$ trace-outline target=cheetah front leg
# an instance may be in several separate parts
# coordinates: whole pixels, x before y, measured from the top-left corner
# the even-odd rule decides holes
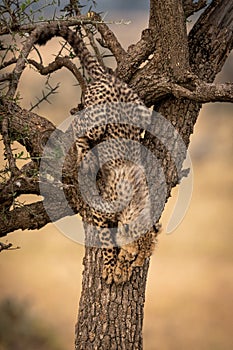
[[[138,255],[138,246],[137,241],[133,240],[132,237],[130,238],[128,230],[128,225],[125,225],[120,222],[118,222],[117,240],[117,244],[119,247],[119,252],[117,256],[116,266],[114,271],[114,275],[113,277],[115,282],[117,283],[121,283],[125,282],[129,280],[132,273],[132,269],[133,263],[136,259]]]
[[[117,257],[116,267],[114,271],[114,275],[113,278],[116,283],[120,283],[127,282],[130,278],[135,267],[140,267],[144,265],[146,259],[152,255],[155,245],[156,237],[158,232],[151,229],[150,231],[144,234],[139,238],[132,242],[122,246]]]
[[[112,247],[110,248],[102,248],[103,262],[102,278],[106,281],[107,284],[111,284],[114,280],[117,257],[117,249],[116,247]]]
[[[111,284],[114,280],[114,275],[116,266],[118,249],[114,244],[114,241],[112,229],[108,227],[107,223],[102,222],[101,225],[103,227],[96,227],[97,232],[101,248],[102,248],[103,265],[102,270],[102,277],[106,282],[107,284]]]

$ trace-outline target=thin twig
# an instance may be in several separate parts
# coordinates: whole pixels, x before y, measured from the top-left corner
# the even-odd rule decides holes
[[[54,61],[50,63],[49,64],[48,66],[44,66],[41,64],[35,61],[36,60],[29,59],[28,62],[32,65],[38,70],[41,75],[47,75],[52,73],[62,68],[62,67],[66,67],[75,77],[79,83],[82,89],[82,91],[85,91],[86,87],[86,83],[82,75],[76,65],[71,61],[70,57],[66,56],[64,57],[56,57]]]
[[[12,247],[12,243],[8,243],[6,244],[2,242],[0,242],[0,252],[4,250],[10,250],[8,249]]]
[[[59,24],[65,26],[72,26],[88,24],[96,25],[105,23],[106,24],[127,25],[131,23],[122,19],[118,21],[103,21],[102,19],[98,20],[94,20],[88,13],[87,15],[77,16],[67,19],[62,19],[62,18],[54,20],[41,21],[37,21],[32,24],[25,24],[18,27],[17,28],[17,32],[31,33],[33,31],[37,28],[45,23],[49,23],[48,22],[52,25]],[[5,35],[10,34],[14,31],[14,27],[9,26],[5,26],[1,28],[0,29],[0,35]]]
[[[96,44],[95,39],[94,41],[94,36],[90,29],[85,26],[85,31],[89,40],[90,44],[92,47],[95,53],[95,55],[99,63],[102,67],[106,67],[105,66],[102,55],[101,54],[97,45]]]
[[[16,58],[12,58],[8,61],[4,62],[0,65],[0,69],[3,69],[11,65],[16,63],[17,61],[17,59]]]
[[[54,87],[52,87],[52,86],[48,84],[48,91],[46,94],[43,90],[42,92],[42,96],[41,98],[37,98],[38,102],[33,105],[32,104],[30,110],[29,108],[29,112],[30,112],[36,108],[44,101],[48,102],[50,105],[50,100],[49,102],[48,97],[56,93],[57,93],[57,89],[59,88],[60,84],[61,83],[56,83],[58,84]]]

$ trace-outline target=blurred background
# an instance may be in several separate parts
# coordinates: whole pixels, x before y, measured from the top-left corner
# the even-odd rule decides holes
[[[190,151],[194,172],[194,186],[190,205],[184,219],[175,231],[168,235],[165,230],[160,234],[158,244],[152,257],[148,279],[144,326],[144,350],[192,349],[207,350],[229,350],[233,348],[232,328],[233,290],[233,218],[232,214],[233,192],[233,106],[225,103],[206,104],[202,109],[191,140]],[[65,350],[73,348],[74,338],[74,327],[76,322],[81,285],[83,247],[65,237],[52,223],[37,231],[14,232],[1,241],[5,242],[8,240],[21,249],[1,252],[0,258],[0,350],[16,349]],[[111,26],[125,48],[140,38],[140,31],[146,27],[148,2],[143,7],[141,1],[124,1],[107,1],[99,0],[99,10],[109,11],[105,20],[131,20],[131,24]],[[58,126],[69,114],[69,110],[77,105],[79,94],[79,89],[71,75],[62,70],[54,74],[52,82],[60,82],[59,93],[50,98],[51,104],[43,103],[35,112],[47,117]],[[22,105],[27,108],[36,101],[36,96],[40,96],[46,78],[41,77],[33,70],[28,68],[25,72],[20,86]],[[218,77],[218,81],[233,81],[233,54],[228,58],[224,69]],[[175,203],[177,189],[174,190],[161,221],[165,229]],[[53,39],[42,51],[48,64],[59,44]],[[81,221],[77,226],[77,230],[82,233]]]

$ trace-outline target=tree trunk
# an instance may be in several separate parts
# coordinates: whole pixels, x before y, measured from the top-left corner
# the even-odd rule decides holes
[[[85,251],[82,291],[79,307],[78,321],[76,327],[76,335],[75,346],[76,350],[87,349],[121,349],[134,350],[143,348],[142,333],[146,283],[149,265],[148,258],[142,268],[135,268],[129,282],[118,285],[114,284],[108,285],[101,279],[102,261],[100,249],[88,246]],[[229,29],[229,24],[232,19],[233,13],[232,6],[228,0],[216,1],[206,10],[192,30],[189,36],[189,54],[192,71],[205,81],[212,82],[217,74],[221,69],[233,45],[232,34],[232,28]],[[171,122],[182,137],[187,148],[201,105],[186,99],[177,99],[169,96],[156,106],[157,110]],[[171,188],[179,181],[171,170],[171,160],[168,154],[164,153],[164,146],[147,134],[145,140],[145,146],[163,161],[167,182],[169,197]],[[140,88],[140,77],[136,80],[132,80],[132,85],[143,98],[143,87]],[[86,235],[89,240],[92,233],[90,228],[86,228]],[[154,24],[152,17],[150,25]],[[134,84],[138,79],[139,85]],[[160,207],[161,214],[164,207]],[[185,153],[182,158],[185,159]],[[176,76],[180,74],[176,72]]]
[[[23,72],[28,65],[35,68],[40,74],[48,77],[47,82],[48,92],[34,107],[38,105],[57,90],[48,84],[50,75],[64,66],[72,72],[84,92],[86,84],[73,60],[75,52],[81,59],[80,50],[76,51],[77,40],[70,44],[69,56],[63,56],[63,49],[67,50],[66,44],[62,46],[54,60],[45,67],[40,52],[35,45],[42,44],[59,34],[64,37],[63,27],[72,27],[74,33],[77,26],[81,26],[88,36],[92,48],[101,64],[103,60],[95,42],[95,30],[90,30],[85,25],[91,25],[101,36],[100,44],[111,51],[116,60],[117,66],[115,74],[134,89],[147,106],[160,113],[152,116],[152,123],[140,138],[143,164],[146,175],[150,174],[148,189],[151,201],[151,214],[156,213],[155,224],[161,215],[172,188],[178,184],[186,172],[182,170],[183,163],[190,140],[202,103],[217,101],[233,101],[233,84],[212,84],[233,47],[233,1],[225,0],[212,0],[207,6],[208,0],[150,0],[149,27],[142,31],[141,38],[137,43],[124,50],[111,30],[98,14],[90,11],[85,16],[81,15],[77,0],[70,0],[61,19],[56,17],[51,20],[35,22],[33,4],[32,0],[26,9],[14,7],[18,1],[13,0],[2,2],[0,14],[1,21],[0,30],[0,50],[3,56],[0,66],[0,130],[4,147],[4,156],[7,162],[0,174],[0,237],[17,229],[36,229],[66,216],[79,213],[83,217],[87,244],[85,253],[82,292],[80,302],[75,344],[76,349],[143,349],[142,331],[146,283],[149,266],[149,258],[145,259],[144,266],[135,268],[128,282],[119,284],[113,283],[109,285],[102,279],[103,258],[94,229],[87,223],[92,223],[92,215],[79,190],[76,165],[77,157],[77,147],[68,147],[75,133],[68,127],[68,133],[58,130],[53,144],[55,126],[45,118],[18,106],[18,88]],[[29,154],[30,162],[19,168],[17,162],[23,156],[14,153],[13,141],[19,142]],[[187,36],[186,19],[196,11],[206,7],[191,31]],[[17,203],[16,198],[26,194],[42,195],[43,199],[27,204]],[[37,50],[39,62],[31,58],[32,50]],[[148,253],[148,245],[138,244],[143,253]],[[0,250],[11,248],[11,244],[0,243]],[[51,155],[44,154],[45,149],[51,149]],[[22,45],[18,43],[17,34],[22,38]],[[82,104],[79,104],[74,113],[82,109]],[[159,161],[154,165],[151,154]],[[137,251],[137,258],[144,255]],[[43,159],[47,165],[43,169]],[[100,179],[104,184],[104,174]],[[142,236],[139,243],[143,243]],[[135,206],[141,205],[135,202]]]
[[[78,322],[76,328],[76,334],[75,349],[79,350],[98,349],[120,349],[131,350],[142,349],[142,329],[147,273],[149,265],[148,259],[142,268],[135,268],[132,276],[129,282],[117,285],[114,283],[109,285],[101,278],[102,268],[102,264],[101,249],[93,247],[87,246],[83,262],[84,266],[82,286],[82,293],[79,305],[79,309]],[[90,226],[85,230],[86,236],[89,240],[92,233]]]

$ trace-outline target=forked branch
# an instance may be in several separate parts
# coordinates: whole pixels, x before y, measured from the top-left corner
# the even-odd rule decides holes
[[[28,63],[32,65],[38,70],[41,75],[47,75],[52,73],[62,68],[62,67],[66,67],[74,76],[80,85],[82,91],[85,91],[86,87],[86,83],[81,73],[75,64],[71,61],[70,57],[66,56],[64,57],[56,57],[56,59],[52,62],[47,65],[49,66],[43,66],[43,64],[39,63],[32,59],[28,59]]]

